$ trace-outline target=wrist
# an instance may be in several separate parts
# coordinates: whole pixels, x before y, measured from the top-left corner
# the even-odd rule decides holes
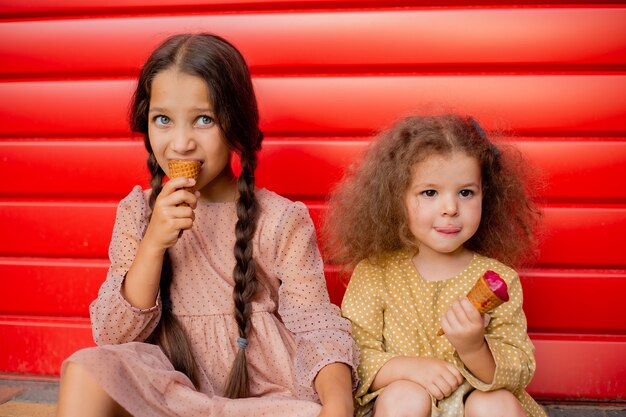
[[[167,248],[165,248],[157,244],[154,244],[152,240],[146,232],[145,238],[140,241],[137,253],[138,258],[140,256],[154,262],[162,262],[165,252]]]
[[[353,401],[351,396],[334,396],[325,399],[322,403],[322,407],[328,410],[328,411],[332,411],[331,415],[353,415],[354,409]]]
[[[478,354],[482,352],[486,349],[488,349],[487,343],[484,337],[481,340],[475,343],[464,345],[465,346],[460,346],[456,349],[459,356],[470,356]]]

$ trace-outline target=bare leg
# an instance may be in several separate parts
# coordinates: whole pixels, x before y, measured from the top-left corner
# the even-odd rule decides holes
[[[465,417],[527,417],[521,405],[515,396],[509,391],[503,389],[490,392],[473,391],[466,400],[465,407]]]
[[[431,398],[424,388],[413,382],[405,380],[398,380],[388,385],[377,398],[375,403],[374,412],[374,417],[402,417],[406,416],[417,417],[427,417],[431,415]]]
[[[73,362],[69,362],[66,366],[61,380],[57,410],[57,417],[83,417],[86,415],[93,417],[133,417],[118,404],[100,387],[92,376],[81,366]]]

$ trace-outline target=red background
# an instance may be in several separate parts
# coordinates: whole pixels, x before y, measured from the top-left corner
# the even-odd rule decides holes
[[[127,126],[128,103],[138,69],[151,50],[168,35],[183,31],[210,31],[226,37],[242,50],[252,69],[266,137],[258,171],[259,183],[285,196],[305,201],[317,223],[328,191],[349,163],[356,161],[376,130],[407,114],[452,111],[475,115],[488,130],[503,132],[506,139],[514,141],[547,181],[541,197],[546,219],[540,258],[535,267],[521,272],[529,330],[535,344],[538,369],[528,391],[539,398],[626,400],[626,255],[626,7],[622,4],[481,2],[359,1],[117,0],[88,5],[78,0],[35,0],[24,2],[0,0],[0,291],[0,372],[57,375],[61,361],[76,349],[92,344],[87,309],[107,271],[107,250],[117,203],[137,182],[146,186],[145,152],[139,138],[131,136]],[[344,288],[333,265],[326,266],[332,301],[340,303]]]

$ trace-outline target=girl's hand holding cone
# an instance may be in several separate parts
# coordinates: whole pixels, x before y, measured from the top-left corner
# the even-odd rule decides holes
[[[464,307],[469,308],[474,307],[473,311],[477,311],[480,314],[484,314],[494,309],[509,299],[506,282],[494,271],[488,270],[479,278],[474,286],[468,293],[466,299],[469,303],[464,303]],[[467,316],[474,316],[474,314],[468,311],[467,315],[451,316],[452,322],[448,321],[445,324],[455,324],[459,321],[464,323]],[[444,320],[448,314],[453,310],[459,312],[461,311],[457,305],[456,309],[454,303],[442,319],[442,328],[438,331],[437,336],[444,335]],[[484,326],[488,324],[487,320],[483,318]]]
[[[145,244],[149,244],[153,249],[163,252],[176,243],[182,231],[191,228],[195,219],[194,210],[197,203],[197,196],[186,191],[184,187],[193,187],[195,184],[195,180],[181,177],[169,181],[165,183],[161,192],[157,198],[154,205],[152,216],[144,237]]]
[[[453,302],[449,310],[443,316],[441,322],[442,328],[451,344],[455,347],[458,352],[468,352],[478,350],[482,345],[484,341],[485,326],[483,316],[466,297],[462,297]]]
[[[172,180],[181,177],[194,180],[194,185],[185,187],[184,189],[192,193],[196,192],[195,181],[197,180],[200,170],[201,166],[201,162],[197,161],[189,160],[168,160],[168,177]],[[184,205],[186,203],[180,203]]]

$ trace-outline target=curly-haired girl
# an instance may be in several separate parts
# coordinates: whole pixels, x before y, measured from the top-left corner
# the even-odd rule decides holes
[[[332,195],[325,228],[329,249],[335,261],[354,268],[342,305],[343,315],[352,321],[354,337],[361,352],[357,398],[359,415],[464,416],[545,416],[544,411],[524,390],[536,370],[532,344],[526,332],[526,320],[522,308],[522,291],[518,275],[512,268],[533,251],[533,234],[539,214],[525,188],[521,160],[493,145],[474,119],[450,115],[433,117],[408,117],[383,133],[373,143],[360,166],[353,170]],[[487,269],[497,272],[508,284],[510,300],[492,311],[489,323],[485,328],[485,319],[464,295]],[[445,336],[436,335],[441,326]]]

